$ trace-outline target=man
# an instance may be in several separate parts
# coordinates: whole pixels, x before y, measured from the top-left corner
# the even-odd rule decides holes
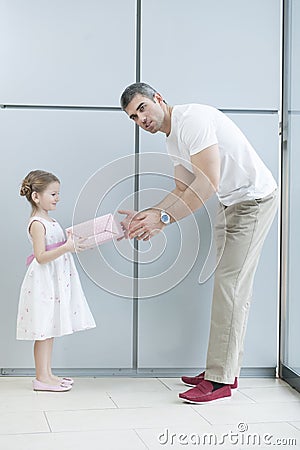
[[[182,377],[182,382],[194,387],[178,396],[185,401],[195,403],[205,403],[231,396],[231,389],[236,388],[242,360],[244,336],[252,293],[253,281],[263,243],[277,211],[277,185],[271,173],[264,164],[239,128],[224,114],[213,107],[197,104],[170,106],[165,102],[161,94],[145,83],[136,83],[127,87],[121,97],[121,105],[123,109],[134,122],[143,129],[151,133],[161,132],[166,135],[167,150],[174,163],[175,169],[175,189],[166,196],[158,205],[138,213],[130,211],[119,211],[127,216],[122,223],[126,231],[127,237],[147,240],[171,223],[179,220],[201,207],[215,192],[220,202],[216,226],[216,244],[219,262],[215,271],[210,333],[206,365],[206,371],[194,377]]]

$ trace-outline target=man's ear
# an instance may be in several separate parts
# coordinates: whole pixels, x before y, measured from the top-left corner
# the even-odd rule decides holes
[[[155,93],[153,98],[155,103],[159,103],[160,104],[164,102],[163,97],[162,98],[161,94],[157,93]]]

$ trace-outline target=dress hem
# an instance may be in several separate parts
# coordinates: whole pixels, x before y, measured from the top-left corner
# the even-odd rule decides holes
[[[41,338],[19,337],[18,334],[16,338],[17,340],[30,341],[42,341],[48,339],[66,336],[66,335],[70,335],[80,331],[86,331],[92,329],[96,327],[96,325],[95,325],[84,328],[83,328],[66,332],[62,334],[45,336],[45,337]]]

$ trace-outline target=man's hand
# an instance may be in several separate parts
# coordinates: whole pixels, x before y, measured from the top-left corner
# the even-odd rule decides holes
[[[125,233],[125,237],[130,239],[135,238],[146,241],[156,234],[160,232],[165,226],[160,219],[160,211],[156,209],[149,209],[141,212],[129,211],[117,211],[121,214],[126,214],[127,216],[121,223],[123,227]]]

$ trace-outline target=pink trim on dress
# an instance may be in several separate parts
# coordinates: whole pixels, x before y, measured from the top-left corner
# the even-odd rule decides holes
[[[46,251],[48,251],[59,247],[63,245],[67,241],[62,241],[60,242],[55,243],[47,245],[46,246]],[[29,266],[35,257],[34,254],[29,255],[26,260],[26,265]]]

